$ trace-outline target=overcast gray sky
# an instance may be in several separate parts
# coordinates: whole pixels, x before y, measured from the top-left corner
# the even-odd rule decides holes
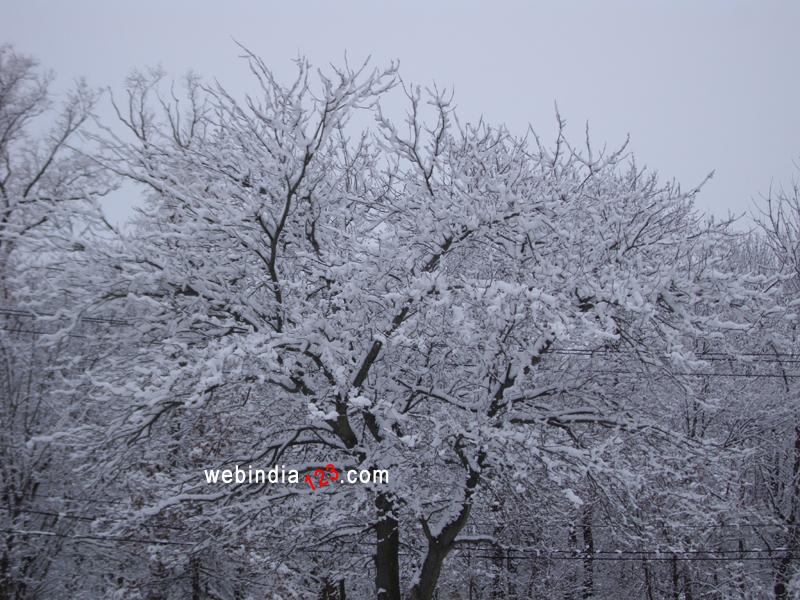
[[[687,187],[696,186],[711,169],[717,173],[698,198],[698,206],[722,216],[750,210],[752,198],[767,190],[771,182],[790,182],[800,155],[800,1],[575,1],[527,2],[497,1],[327,1],[279,2],[142,0],[122,3],[105,0],[0,0],[0,38],[56,71],[60,87],[83,75],[93,84],[119,87],[130,68],[159,64],[176,77],[191,68],[240,90],[248,77],[233,38],[263,57],[280,74],[292,74],[291,59],[302,53],[317,65],[340,61],[346,50],[352,60],[370,55],[380,64],[399,58],[404,80],[454,86],[461,119],[484,117],[521,131],[528,122],[545,137],[553,133],[555,100],[574,141],[581,141],[587,120],[595,143],[618,144],[629,134],[636,159]],[[122,219],[129,197],[115,195],[108,212]]]

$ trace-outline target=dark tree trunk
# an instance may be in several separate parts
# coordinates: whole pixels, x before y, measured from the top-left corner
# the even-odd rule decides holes
[[[397,519],[394,513],[394,505],[388,494],[381,493],[377,497],[375,502],[378,514],[376,529],[377,540],[375,561],[376,565],[376,587],[378,600],[400,600],[399,559],[399,528]]]
[[[593,508],[591,502],[587,502],[583,508],[581,527],[584,545],[583,572],[583,600],[590,600],[594,594],[594,545],[592,528]]]
[[[690,571],[688,567],[684,567],[684,596],[685,600],[693,600],[693,583]]]
[[[791,557],[796,556],[800,542],[800,501],[800,425],[796,425],[795,429],[794,452],[794,460],[792,474],[790,505],[789,515],[787,519],[787,549],[784,553],[784,558],[779,559],[776,570],[774,590],[775,600],[788,600],[788,584],[791,577]]]
[[[332,580],[325,578],[323,581],[323,586],[319,596],[319,600],[345,600],[344,580],[340,579],[337,586]]]
[[[566,587],[564,593],[563,600],[572,600],[579,589],[578,579],[579,571],[577,567],[579,555],[578,544],[577,528],[575,524],[576,519],[570,523],[568,533],[568,545],[571,550],[571,554],[577,560],[573,561],[568,561],[568,563],[575,563],[569,566],[570,573],[569,577],[571,581]]]
[[[788,600],[788,583],[789,561],[785,559],[781,559],[778,563],[776,570],[775,586],[774,587],[775,600]]]
[[[411,600],[432,600],[444,560],[453,547],[456,538],[467,522],[471,511],[472,503],[472,498],[479,480],[479,472],[472,469],[464,456],[460,454],[463,464],[467,467],[469,472],[464,491],[464,500],[457,515],[451,520],[435,535],[429,531],[427,523],[423,522],[424,532],[428,541],[428,551],[424,560],[418,582],[411,589]],[[484,457],[480,454],[478,464],[483,462]]]
[[[191,572],[192,600],[202,600],[202,595],[200,581],[199,559],[195,558],[191,560]]]
[[[646,596],[647,600],[654,600],[652,580],[650,565],[648,561],[644,559],[643,563],[645,582],[645,586]]]
[[[447,554],[447,549],[442,547],[438,544],[429,545],[429,547],[423,565],[418,583],[412,589],[411,596],[412,600],[431,600],[440,574],[442,565]]]
[[[671,561],[672,588],[673,594],[673,600],[680,600],[680,582],[679,577],[677,556],[673,555]]]

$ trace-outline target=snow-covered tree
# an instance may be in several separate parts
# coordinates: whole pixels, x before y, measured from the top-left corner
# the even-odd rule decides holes
[[[64,498],[76,489],[68,475],[73,467],[49,433],[79,423],[81,410],[73,387],[65,383],[85,361],[77,349],[76,336],[66,333],[64,317],[53,318],[55,313],[68,307],[54,273],[62,272],[102,220],[95,201],[110,189],[110,182],[96,163],[69,148],[89,116],[97,95],[80,82],[56,109],[49,88],[52,77],[42,71],[32,59],[19,55],[10,46],[0,46],[0,324],[0,504],[0,521],[3,532],[0,550],[0,599],[50,598],[55,588],[63,589],[68,578],[63,575],[75,559],[74,548],[65,540],[77,522],[61,514],[74,507]]]
[[[478,543],[502,545],[497,532],[480,529],[502,510],[495,498],[514,494],[593,521],[587,507],[613,507],[623,528],[631,515],[660,503],[666,517],[698,521],[727,505],[710,499],[726,462],[724,440],[683,431],[665,382],[685,394],[684,378],[708,366],[707,349],[735,357],[744,337],[774,315],[771,279],[731,269],[724,254],[710,251],[728,240],[726,225],[705,222],[692,208],[693,195],[639,167],[625,154],[571,146],[562,120],[553,146],[485,123],[460,123],[446,93],[399,84],[395,69],[335,68],[326,74],[299,60],[296,80],[282,85],[258,57],[247,55],[258,91],[242,99],[190,76],[184,97],[163,91],[156,73],[130,77],[125,106],[115,104],[125,134],[110,129],[96,139],[101,165],[148,188],[148,200],[131,235],[87,249],[92,263],[91,307],[127,318],[116,348],[89,373],[93,397],[107,405],[112,420],[97,451],[116,450],[104,467],[125,480],[134,521],[155,517],[183,532],[169,568],[178,569],[189,554],[197,572],[227,569],[229,581],[246,581],[253,567],[277,580],[319,589],[344,576],[359,597],[431,599],[453,550]],[[202,475],[205,468],[279,464],[306,474],[328,466],[389,470],[389,485],[340,485],[312,493],[306,485],[208,485]],[[409,108],[405,120],[391,120],[380,101],[403,91]],[[223,552],[233,552],[244,566],[213,566]],[[583,597],[594,594],[585,562]],[[364,561],[365,544],[375,562]]]
[[[760,235],[756,254],[761,268],[780,274],[783,279],[782,303],[786,306],[786,317],[763,338],[764,358],[773,364],[776,375],[775,383],[766,390],[754,391],[751,396],[755,412],[759,417],[745,429],[752,435],[753,458],[749,463],[748,474],[751,484],[747,500],[761,511],[764,520],[774,525],[760,534],[761,542],[769,549],[783,549],[782,556],[773,563],[774,577],[774,599],[785,600],[800,593],[800,575],[794,560],[800,552],[800,408],[797,403],[796,365],[800,347],[797,332],[797,293],[800,283],[800,188],[794,180],[790,186],[770,191],[759,205],[755,218]]]

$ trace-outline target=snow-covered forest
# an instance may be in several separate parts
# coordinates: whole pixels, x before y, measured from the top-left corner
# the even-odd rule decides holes
[[[78,83],[67,96],[54,94],[45,68],[10,46],[2,46],[0,61],[0,599],[256,600],[299,599],[786,600],[800,596],[800,338],[796,296],[800,281],[800,190],[789,181],[765,191],[750,229],[703,214],[694,203],[703,186],[687,189],[638,164],[626,146],[609,148],[557,114],[556,137],[510,131],[495,114],[475,123],[460,119],[450,91],[410,85],[395,65],[338,63],[319,69],[298,59],[295,78],[278,78],[264,59],[248,52],[252,93],[234,94],[211,77],[173,78],[151,69],[129,75],[124,94],[102,93]],[[209,483],[206,470],[277,466],[299,473],[299,482]],[[145,202],[127,227],[104,218],[102,201],[121,185],[133,185]],[[328,467],[386,471],[390,481],[313,487]],[[385,108],[388,97],[403,104],[400,118]],[[112,120],[97,117],[100,105],[111,107]]]

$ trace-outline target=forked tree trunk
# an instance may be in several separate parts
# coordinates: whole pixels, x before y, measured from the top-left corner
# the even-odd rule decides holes
[[[435,535],[431,533],[425,524],[425,534],[428,540],[428,550],[422,566],[418,582],[412,587],[410,596],[411,600],[432,600],[445,558],[452,549],[457,536],[461,531],[467,522],[471,511],[472,498],[479,480],[479,472],[470,469],[465,488],[465,496],[458,514],[451,520]],[[483,461],[481,456],[479,463]]]

